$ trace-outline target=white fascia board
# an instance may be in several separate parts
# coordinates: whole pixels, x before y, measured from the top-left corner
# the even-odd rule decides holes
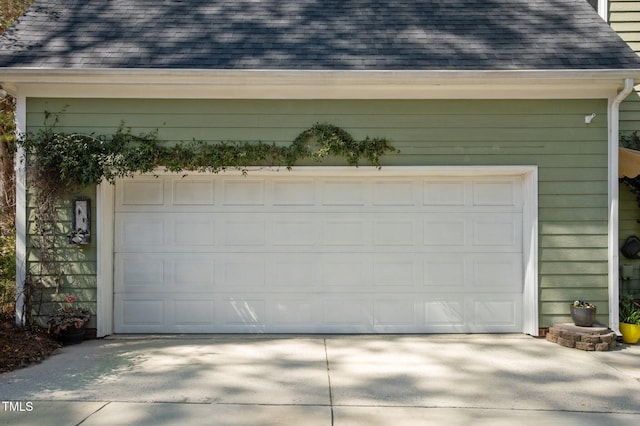
[[[189,70],[73,69],[65,70],[57,69],[0,69],[0,84],[9,87],[11,91],[29,97],[94,97],[117,98],[171,98],[194,99],[210,98],[227,99],[500,99],[609,98],[620,89],[625,78],[640,79],[640,70],[459,71],[304,71],[282,70]]]

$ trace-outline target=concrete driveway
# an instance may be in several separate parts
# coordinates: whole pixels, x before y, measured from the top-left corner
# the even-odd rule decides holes
[[[105,425],[242,424],[343,425],[472,424],[572,424],[589,425],[640,424],[640,346],[623,345],[613,352],[584,352],[522,335],[328,336],[123,336],[91,341],[65,348],[39,365],[0,375],[0,425]]]

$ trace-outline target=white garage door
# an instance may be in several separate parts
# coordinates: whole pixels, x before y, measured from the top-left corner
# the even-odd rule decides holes
[[[121,333],[154,332],[293,332],[325,333],[520,332],[522,328],[522,180],[519,176],[443,177],[372,175],[360,176],[356,173],[343,176],[310,175],[283,171],[270,173],[251,173],[246,177],[235,175],[137,177],[120,181],[116,188],[114,331]]]

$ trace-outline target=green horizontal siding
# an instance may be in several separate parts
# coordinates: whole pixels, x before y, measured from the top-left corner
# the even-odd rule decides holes
[[[42,304],[36,303],[33,309],[43,314],[35,319],[44,325],[46,321],[45,314],[60,306],[54,302],[59,301],[67,294],[73,294],[78,300],[77,304],[90,309],[93,315],[88,325],[90,327],[96,327],[96,320],[95,316],[97,295],[97,264],[96,260],[97,256],[95,233],[96,228],[95,193],[95,188],[88,188],[69,195],[69,199],[62,202],[57,209],[58,222],[56,228],[59,234],[55,241],[58,256],[57,261],[64,273],[60,290],[60,294],[56,294],[56,288],[53,278],[42,271],[38,256],[38,252],[34,247],[34,240],[29,237],[27,247],[27,274],[43,278],[45,289],[38,285],[35,300],[39,300],[38,293],[42,291]],[[93,201],[91,216],[92,242],[86,246],[80,246],[69,244],[66,235],[72,230],[72,208],[71,199],[78,196],[90,197]],[[27,231],[31,236],[35,231],[35,207],[33,198],[29,196],[27,214]]]
[[[609,0],[609,21],[611,26],[620,36],[635,52],[640,53],[640,1],[614,0]],[[636,88],[636,92],[632,93],[622,104],[620,108],[620,130],[623,132],[630,132],[640,129],[640,97],[637,92],[638,88]]]
[[[640,1],[633,1],[611,0],[609,4],[611,25],[633,50],[640,54]],[[640,225],[638,221],[640,217],[640,211],[634,196],[625,185],[620,185],[619,230],[619,247],[630,234],[640,236]],[[640,87],[636,86],[636,90],[620,106],[620,130],[624,133],[629,133],[635,131],[640,131],[640,96],[638,92]],[[633,269],[632,279],[620,281],[620,291],[622,295],[629,294],[640,296],[640,260],[627,259],[620,253],[620,265],[630,265]]]
[[[620,106],[620,120],[619,124],[621,132],[627,134],[640,129],[640,96],[638,92],[638,86],[635,91],[631,93]]]
[[[620,36],[624,40],[629,44],[634,51],[640,52],[640,1],[609,0],[609,22],[611,26]]]
[[[175,143],[196,139],[212,141],[229,140],[259,140],[281,144],[290,143],[299,133],[317,122],[326,122],[343,127],[357,138],[372,137],[388,137],[401,152],[384,158],[383,165],[535,165],[539,166],[540,327],[548,327],[559,321],[569,321],[567,304],[574,299],[588,299],[603,307],[607,306],[607,100],[431,100],[427,101],[375,100],[315,100],[115,100],[93,99],[28,99],[27,118],[28,130],[32,132],[42,128],[46,112],[59,113],[58,129],[62,131],[102,134],[112,134],[122,122],[135,133],[157,130],[160,139]],[[85,291],[89,302],[95,304],[95,282],[91,278],[95,268],[95,246],[86,249],[69,248],[64,257],[69,270],[69,285]],[[595,112],[598,117],[589,125],[584,124],[584,116]],[[600,310],[599,321],[608,321],[606,308]],[[32,265],[38,260],[31,257]]]

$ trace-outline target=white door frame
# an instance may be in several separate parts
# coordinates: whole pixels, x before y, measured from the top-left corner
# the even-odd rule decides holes
[[[322,175],[343,176],[347,175],[368,176],[467,176],[497,176],[501,175],[522,176],[523,180],[523,304],[523,333],[535,336],[539,335],[538,307],[538,166],[404,166],[384,167],[380,170],[374,167],[321,167],[296,167],[291,170],[261,169],[249,172],[253,175],[261,175],[279,173],[294,175]],[[97,336],[102,337],[113,333],[114,293],[114,282],[113,278],[114,258],[115,185],[103,183],[97,187],[97,258]],[[161,170],[157,174],[165,174]]]

